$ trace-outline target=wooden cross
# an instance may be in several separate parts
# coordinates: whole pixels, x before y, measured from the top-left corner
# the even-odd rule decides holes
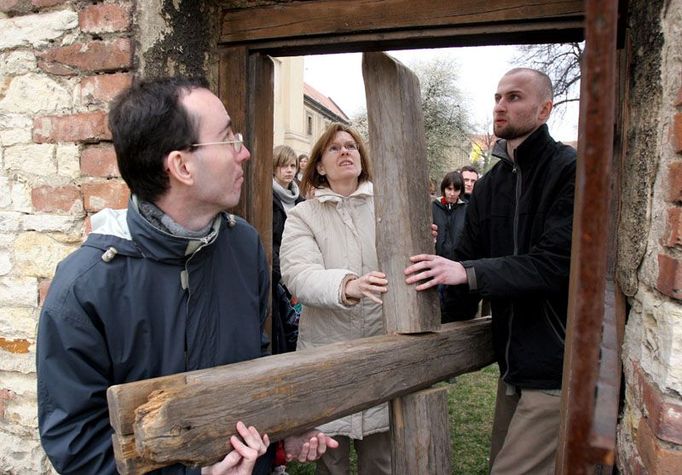
[[[391,289],[383,296],[387,335],[337,343],[304,351],[273,356],[220,367],[113,386],[107,392],[117,467],[120,473],[142,473],[178,462],[200,466],[217,462],[226,454],[226,444],[240,419],[277,440],[315,426],[391,400],[391,432],[393,444],[393,473],[440,474],[451,473],[446,389],[442,387],[413,393],[444,379],[483,368],[494,361],[489,318],[444,325],[441,329],[437,292],[418,292],[404,283],[403,271],[411,254],[434,252],[430,234],[431,208],[427,185],[426,150],[418,80],[410,70],[384,53],[365,53],[363,59],[372,159],[375,170],[375,204],[377,227],[377,249],[381,270],[387,274]]]

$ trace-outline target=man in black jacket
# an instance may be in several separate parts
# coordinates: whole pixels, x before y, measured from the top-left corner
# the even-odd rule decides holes
[[[411,256],[412,265],[405,270],[407,284],[415,284],[418,291],[446,283],[446,310],[460,319],[472,316],[481,297],[491,300],[493,343],[501,375],[498,387],[490,462],[492,474],[553,473],[560,416],[560,396],[568,295],[576,155],[574,149],[552,140],[546,124],[552,109],[552,82],[543,72],[519,67],[510,71],[501,78],[495,95],[494,132],[499,139],[493,152],[500,160],[476,185],[468,207],[465,227],[453,260],[431,255]]]

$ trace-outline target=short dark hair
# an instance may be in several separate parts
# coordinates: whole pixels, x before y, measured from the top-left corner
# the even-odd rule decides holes
[[[464,186],[462,177],[460,173],[456,171],[453,171],[446,174],[443,179],[440,186],[441,194],[444,195],[445,193],[445,189],[451,186],[457,191],[462,191]]]
[[[481,175],[480,174],[478,170],[474,167],[469,165],[461,166],[460,173],[466,172],[465,171],[469,172],[473,172],[477,174],[477,177]]]
[[[142,200],[152,202],[159,198],[168,190],[170,182],[163,165],[164,159],[171,151],[189,149],[192,144],[198,142],[199,132],[198,118],[192,116],[180,102],[183,97],[195,89],[208,88],[206,80],[177,77],[148,80],[137,80],[114,99],[108,117],[109,127],[111,131],[119,170],[122,177],[132,192]]]
[[[359,132],[354,128],[348,125],[337,122],[331,122],[316,142],[311,151],[310,158],[306,167],[302,181],[301,187],[306,193],[313,189],[328,186],[327,179],[317,171],[317,165],[322,159],[323,154],[338,132],[346,132],[352,136],[358,147],[358,151],[360,156],[362,170],[358,178],[358,184],[367,181],[371,181],[372,177],[367,149]]]

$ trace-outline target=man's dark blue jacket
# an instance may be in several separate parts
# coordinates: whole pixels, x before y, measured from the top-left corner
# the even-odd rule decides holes
[[[141,216],[133,198],[127,210],[105,210],[92,217],[93,230],[83,245],[59,264],[41,313],[37,341],[38,411],[41,442],[53,465],[61,473],[116,474],[105,390],[112,385],[258,358],[263,354],[262,330],[267,311],[269,272],[263,247],[255,230],[243,220],[222,214],[217,217],[208,236],[201,239],[180,238],[157,229]],[[164,469],[163,473],[199,473],[181,466]]]

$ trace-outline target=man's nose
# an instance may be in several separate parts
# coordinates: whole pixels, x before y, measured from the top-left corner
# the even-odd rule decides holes
[[[239,161],[244,162],[250,159],[251,157],[250,151],[249,151],[248,147],[244,144],[240,153],[238,156]]]

